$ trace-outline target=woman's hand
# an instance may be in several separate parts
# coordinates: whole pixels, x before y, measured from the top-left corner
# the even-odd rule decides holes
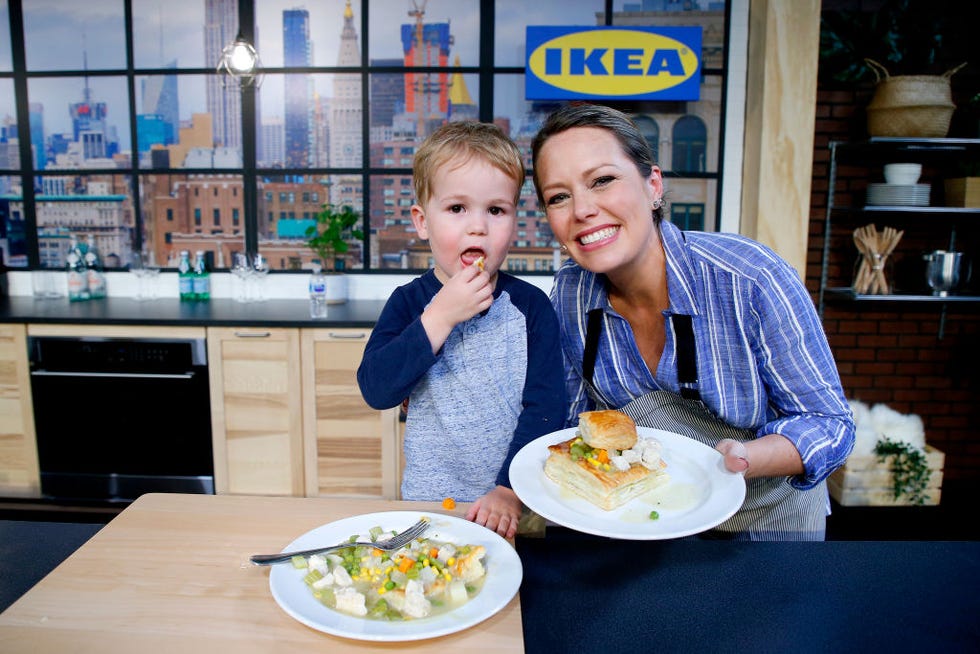
[[[769,434],[762,437],[745,443],[732,439],[724,439],[719,442],[715,449],[723,454],[725,467],[731,472],[744,474],[746,478],[788,476],[801,474],[805,472],[801,456],[791,441],[779,434]]]
[[[522,510],[522,503],[512,489],[497,485],[495,488],[474,502],[467,511],[465,518],[494,531],[505,538],[513,538],[516,534]]]
[[[748,452],[746,446],[741,442],[727,438],[720,441],[717,445],[715,449],[724,455],[724,463],[727,470],[734,473],[747,473],[749,467]]]

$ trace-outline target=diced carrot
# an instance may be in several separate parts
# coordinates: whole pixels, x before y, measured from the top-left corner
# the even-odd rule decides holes
[[[597,460],[601,463],[605,463],[609,462],[609,458],[608,453],[605,449],[596,449],[596,456]]]
[[[403,557],[398,566],[399,571],[406,573],[414,566],[415,562],[414,560],[406,556],[407,557]]]
[[[433,547],[429,549],[429,554],[430,558],[434,558],[432,559],[438,558],[438,554],[439,552],[438,548]]]
[[[442,506],[444,509],[451,510],[456,507],[456,503],[454,499],[450,497],[446,497],[442,502]]]

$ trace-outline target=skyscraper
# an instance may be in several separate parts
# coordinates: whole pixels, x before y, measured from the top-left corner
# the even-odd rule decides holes
[[[311,127],[312,97],[310,75],[298,73],[286,75],[284,83],[285,101],[284,121],[285,147],[285,167],[308,167],[311,163]],[[312,65],[312,56],[309,32],[309,12],[304,9],[283,10],[283,33],[284,67],[308,67]]]
[[[334,167],[359,167],[362,162],[362,98],[361,77],[356,74],[335,74],[333,82],[333,97],[330,104],[330,165]],[[348,0],[344,12],[344,20],[337,62],[337,66],[358,66],[360,62],[360,52],[350,0]]]
[[[446,120],[448,113],[448,100],[449,78],[448,73],[413,72],[406,74],[405,91],[405,112],[413,116],[416,124],[416,137],[421,138],[427,135],[430,129]],[[449,23],[424,23],[424,10],[418,9],[409,13],[417,18],[415,24],[401,25],[401,35],[405,65],[413,67],[432,66],[447,67],[451,40]]]
[[[232,86],[225,87],[225,79],[220,75],[208,75],[206,83],[207,109],[212,118],[212,131],[214,143],[221,146],[240,149],[242,144],[241,101],[239,89]],[[237,34],[236,30],[238,11],[238,0],[205,0],[205,59],[211,65],[216,65],[225,46],[233,41]]]
[[[176,75],[154,75],[143,80],[141,85],[143,114],[155,115],[159,116],[163,128],[162,141],[154,139],[148,142],[166,145],[175,143],[179,126],[179,100],[177,79]],[[176,59],[169,62],[165,67],[176,70],[177,64]],[[145,139],[141,137],[139,142],[143,143]]]

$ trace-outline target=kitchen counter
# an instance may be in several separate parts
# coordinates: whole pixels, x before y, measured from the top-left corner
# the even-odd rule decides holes
[[[454,511],[444,511],[439,503],[370,500],[217,495],[152,494],[141,496],[0,615],[0,651],[7,652],[287,652],[449,652],[523,653],[520,601],[516,596],[492,617],[468,629],[436,638],[398,643],[360,641],[324,634],[296,621],[277,605],[269,589],[270,568],[251,565],[247,556],[258,552],[275,551],[310,529],[349,516],[395,509],[462,516],[468,506],[460,503]],[[30,524],[0,524],[0,533],[21,531],[23,542],[31,539]]]
[[[309,315],[309,301],[301,299],[271,299],[263,302],[241,303],[231,299],[215,299],[205,302],[182,302],[175,298],[165,298],[148,301],[140,301],[127,297],[118,297],[70,303],[67,299],[37,300],[29,296],[8,296],[0,299],[0,323],[18,323],[126,325],[294,327],[373,327],[384,305],[382,300],[351,300],[343,304],[329,305],[327,318],[313,320]]]

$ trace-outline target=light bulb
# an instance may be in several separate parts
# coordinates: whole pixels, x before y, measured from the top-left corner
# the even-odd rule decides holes
[[[247,73],[252,71],[255,65],[256,58],[252,50],[247,43],[236,42],[233,47],[229,60],[228,65],[231,70],[238,73]]]

